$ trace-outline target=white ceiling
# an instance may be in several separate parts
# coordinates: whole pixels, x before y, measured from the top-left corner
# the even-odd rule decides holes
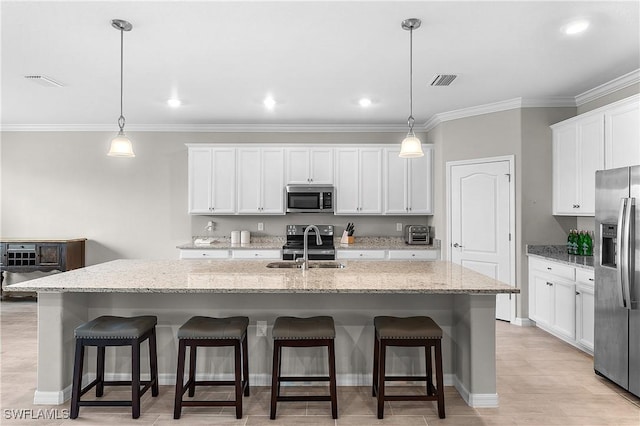
[[[1,39],[2,125],[7,128],[32,125],[116,129],[119,112],[120,33],[111,27],[111,18],[131,21],[134,30],[124,34],[124,111],[128,129],[217,125],[290,126],[405,126],[409,110],[409,33],[399,26],[404,18],[421,18],[423,26],[414,32],[414,115],[419,126],[435,114],[516,98],[543,99],[570,98],[640,68],[640,1],[437,1],[405,2],[391,1],[276,2],[221,1],[100,1],[1,1]],[[570,38],[560,29],[574,18],[588,18],[592,24],[584,34]],[[43,74],[63,83],[63,88],[43,87],[25,79],[24,75]],[[450,87],[429,87],[432,76],[441,73],[459,75]],[[273,111],[266,110],[261,101],[270,93],[278,103]],[[184,103],[178,110],[167,107],[167,98],[177,96]],[[365,110],[358,105],[360,97],[370,97],[374,104]]]

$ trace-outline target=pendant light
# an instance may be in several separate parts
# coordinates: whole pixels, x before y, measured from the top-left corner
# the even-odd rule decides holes
[[[116,137],[112,139],[110,149],[107,155],[109,156],[122,157],[135,157],[130,139],[124,134],[125,119],[123,115],[123,32],[132,30],[132,24],[126,21],[118,19],[114,19],[110,22],[114,28],[120,31],[121,35],[121,42],[120,51],[121,49],[120,61],[121,65],[120,70],[120,115],[118,121],[119,131]]]
[[[401,144],[401,149],[399,155],[402,158],[413,158],[422,157],[424,154],[421,147],[421,140],[415,136],[413,129],[414,121],[412,105],[413,103],[413,66],[412,57],[413,49],[412,45],[413,37],[413,30],[419,28],[421,24],[421,20],[416,18],[412,18],[402,21],[402,29],[410,31],[410,114],[408,118],[408,122],[409,130],[407,135]]]

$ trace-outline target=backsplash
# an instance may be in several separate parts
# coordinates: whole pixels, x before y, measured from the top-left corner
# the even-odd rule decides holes
[[[291,214],[272,216],[250,216],[246,215],[238,216],[191,216],[191,236],[206,236],[229,237],[232,231],[240,231],[245,230],[250,231],[252,237],[269,236],[284,237],[287,224],[318,224],[334,225],[336,235],[340,235],[350,221],[356,225],[354,236],[403,237],[403,231],[396,231],[396,224],[409,225],[432,225],[433,216],[339,216],[328,214],[296,213]],[[205,230],[209,221],[214,221],[214,231]],[[263,223],[263,230],[258,232],[258,223]]]

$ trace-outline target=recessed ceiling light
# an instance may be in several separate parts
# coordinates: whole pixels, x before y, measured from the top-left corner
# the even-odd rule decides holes
[[[181,102],[179,99],[173,98],[168,100],[167,101],[168,106],[175,108],[181,106]]]
[[[362,107],[366,107],[364,108],[371,106],[372,102],[370,99],[366,98],[363,98],[359,100],[359,105]]]
[[[573,35],[581,33],[585,31],[589,26],[589,22],[585,20],[578,20],[568,23],[564,30],[565,34],[569,35]]]
[[[276,103],[275,99],[272,98],[274,97],[268,96],[264,99],[263,103],[267,109],[274,109]]]

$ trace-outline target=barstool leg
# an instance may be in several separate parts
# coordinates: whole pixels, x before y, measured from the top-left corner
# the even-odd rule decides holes
[[[235,396],[236,418],[241,420],[242,416],[242,376],[241,378],[242,370],[241,347],[240,342],[236,340],[234,346],[235,370]]]
[[[385,372],[386,352],[386,344],[384,340],[381,340],[379,346],[378,380],[377,397],[377,413],[378,419],[383,419],[384,415],[385,380],[386,370]]]
[[[182,397],[184,393],[184,374],[186,353],[186,345],[184,339],[179,339],[179,347],[177,368],[176,379],[176,384],[174,406],[174,419],[179,419],[181,415],[182,401]]]
[[[248,358],[248,342],[247,335],[246,332],[242,341],[242,349],[243,369],[244,385],[243,383],[244,389],[244,396],[248,397],[250,394],[249,373]]]
[[[76,344],[74,364],[73,381],[72,391],[71,408],[70,419],[77,419],[79,412],[79,405],[82,381],[84,353],[84,347],[82,339],[76,339]]]
[[[445,405],[444,396],[443,373],[442,360],[441,339],[437,339],[435,346],[436,373],[437,387],[437,392],[438,402],[437,400],[439,418],[445,418]]]
[[[157,353],[156,332],[154,327],[149,338],[149,345],[150,367],[150,380],[152,381],[152,385],[151,389],[153,398],[159,396],[158,370]]]
[[[433,373],[432,369],[433,369],[432,365],[431,352],[432,345],[425,345],[425,349],[426,375],[426,392],[428,396],[433,395],[435,390],[433,384]]]
[[[378,367],[380,346],[378,336],[377,338],[377,333],[373,333],[375,334],[374,339],[374,354],[373,365],[372,388],[372,397],[376,397],[377,393],[378,379]]]
[[[131,382],[132,390],[132,418],[137,419],[140,415],[140,341],[137,339],[132,342],[132,378]]]
[[[188,397],[194,397],[196,384],[195,383],[196,369],[196,365],[197,345],[189,345],[190,351],[189,377],[189,384]]]
[[[274,421],[276,417],[277,399],[279,392],[280,365],[281,350],[280,341],[276,340],[274,341],[273,358],[272,377],[271,396],[270,419]]]
[[[335,348],[334,341],[335,340],[331,339],[328,344],[329,367],[330,385],[331,402],[332,412],[332,419],[338,419],[337,400],[336,370],[335,363]]]
[[[96,381],[97,379],[96,388],[96,397],[102,397],[104,393],[104,378],[105,356],[105,346],[97,346],[97,354]]]

